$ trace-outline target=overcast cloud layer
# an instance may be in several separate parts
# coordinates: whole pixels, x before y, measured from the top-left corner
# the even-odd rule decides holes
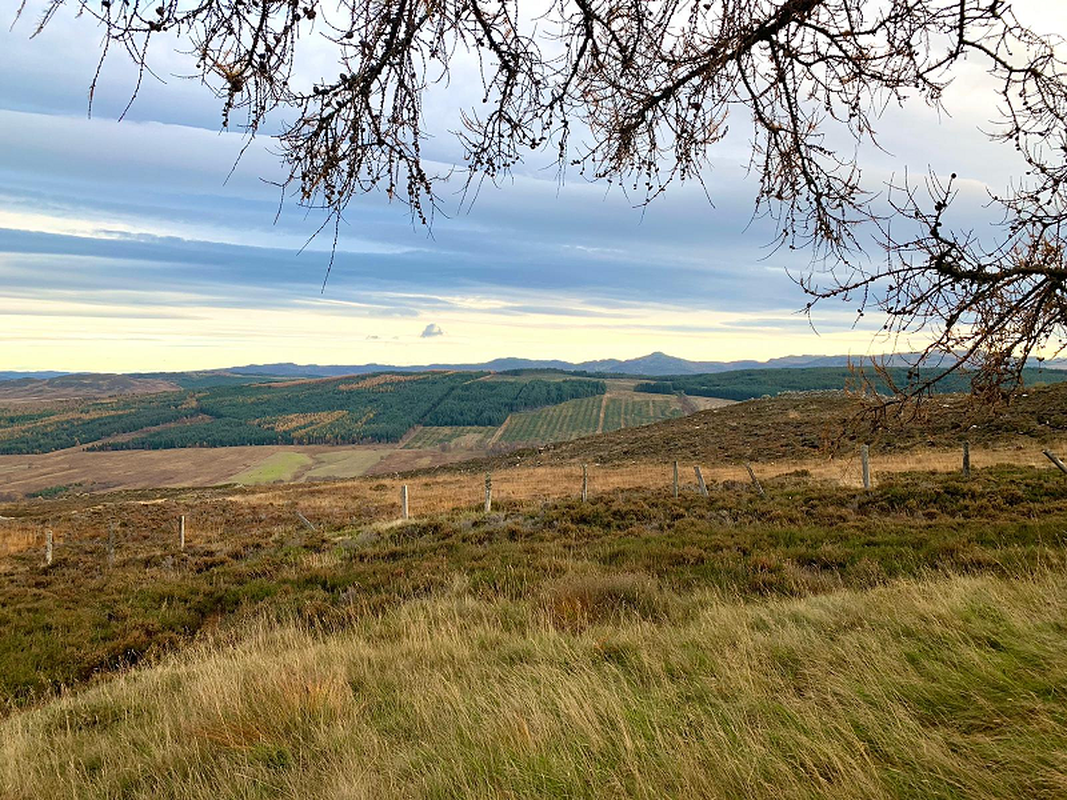
[[[276,223],[279,195],[266,181],[280,176],[266,138],[253,144],[229,181],[225,179],[244,141],[238,134],[219,132],[218,104],[206,89],[190,81],[149,82],[124,122],[116,123],[134,82],[130,68],[116,57],[105,68],[92,120],[86,116],[86,91],[95,63],[100,32],[67,12],[31,42],[29,19],[0,32],[0,256],[0,369],[139,370],[203,368],[262,361],[415,363],[475,361],[508,356],[578,359],[636,356],[656,349],[695,359],[765,358],[793,353],[876,353],[885,349],[844,305],[819,308],[815,333],[798,310],[806,300],[787,274],[807,266],[803,256],[766,250],[770,231],[750,220],[754,187],[744,176],[746,138],[740,134],[715,151],[708,178],[714,209],[697,187],[677,187],[642,213],[618,194],[574,179],[559,187],[554,174],[533,164],[505,187],[484,189],[472,211],[437,217],[432,232],[413,226],[404,209],[375,195],[352,204],[329,281],[323,290],[329,243],[325,237],[298,252],[322,220],[286,203]],[[896,110],[883,121],[883,143],[893,156],[877,155],[867,175],[885,178],[902,168],[960,173],[964,194],[961,221],[983,229],[985,188],[1003,188],[1013,167],[977,130],[994,114],[979,70],[964,76],[947,98],[954,117],[940,121],[925,108]],[[430,156],[446,164],[458,157],[447,131],[463,86],[430,104],[431,127],[442,133],[430,143]],[[1060,3],[1031,1],[1022,8],[1047,29],[1067,32]],[[182,57],[158,48],[156,70],[167,76],[184,71]]]

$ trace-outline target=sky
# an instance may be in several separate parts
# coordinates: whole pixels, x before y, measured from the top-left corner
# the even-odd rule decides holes
[[[28,38],[40,2],[30,0],[26,17],[11,27],[0,18],[0,288],[0,370],[161,371],[214,368],[252,363],[387,364],[469,363],[507,356],[560,359],[633,358],[656,350],[695,360],[763,359],[793,354],[871,354],[894,349],[876,336],[880,321],[839,303],[818,306],[811,322],[799,311],[807,299],[789,276],[808,266],[805,255],[768,249],[771,232],[751,219],[755,185],[746,174],[748,136],[734,135],[714,149],[706,179],[713,206],[697,186],[677,186],[644,210],[602,185],[571,178],[562,186],[537,157],[500,188],[486,187],[469,210],[448,190],[431,230],[413,223],[403,207],[378,194],[354,200],[341,230],[336,262],[323,289],[331,239],[321,236],[302,249],[322,219],[286,202],[276,220],[280,196],[268,182],[281,176],[268,136],[255,140],[229,176],[245,138],[220,130],[220,105],[205,86],[179,77],[189,71],[184,56],[157,46],[151,62],[161,81],[149,78],[126,118],[119,122],[136,76],[120,57],[105,62],[91,119],[87,113],[87,92],[99,52],[100,31],[65,8],[37,39]],[[953,116],[941,118],[920,105],[890,110],[879,126],[885,153],[873,154],[867,175],[877,183],[904,169],[960,174],[962,222],[982,227],[985,191],[1005,188],[1014,166],[979,132],[994,112],[980,67],[969,65],[945,98]],[[460,71],[448,93],[433,96],[427,108],[429,158],[445,166],[458,160],[458,147],[446,132],[471,94],[472,74]],[[1015,3],[1020,15],[1042,30],[1067,34],[1067,13],[1058,0]],[[312,79],[331,67],[312,52],[302,67]]]

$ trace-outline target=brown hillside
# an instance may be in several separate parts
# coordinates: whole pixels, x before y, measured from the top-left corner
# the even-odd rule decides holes
[[[27,378],[0,382],[0,404],[41,403],[121,395],[142,394],[179,390],[180,386],[165,380],[150,378],[138,378],[116,374],[79,374],[46,379]]]

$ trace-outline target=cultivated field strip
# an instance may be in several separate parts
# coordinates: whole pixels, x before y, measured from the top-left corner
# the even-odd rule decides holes
[[[609,397],[606,400],[603,432],[611,432],[625,428],[647,425],[666,419],[684,415],[674,399],[649,398],[625,396],[621,397]]]
[[[569,401],[560,405],[534,411],[517,413],[512,415],[499,441],[505,443],[514,444],[564,441],[595,434],[597,430],[602,397],[596,396]]]
[[[523,444],[567,441],[601,432],[611,432],[625,428],[641,426],[683,415],[676,400],[668,398],[641,397],[626,393],[620,396],[594,397],[571,401],[557,406],[512,415],[498,441],[510,444]]]

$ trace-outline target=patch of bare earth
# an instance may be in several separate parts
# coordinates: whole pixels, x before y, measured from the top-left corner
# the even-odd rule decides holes
[[[258,464],[276,452],[311,449],[276,446],[247,446],[220,448],[192,448],[157,450],[131,450],[88,452],[78,449],[68,449],[40,455],[0,455],[0,496],[17,496],[51,487],[77,485],[85,490],[131,489],[151,487],[210,486],[228,482],[231,477]]]
[[[686,414],[690,414],[706,410],[713,409],[735,404],[737,401],[720,398],[693,396],[683,394],[678,396],[679,401]]]
[[[156,450],[87,451],[75,448],[38,455],[0,455],[0,499],[15,499],[30,493],[58,486],[76,486],[78,491],[87,492],[187,487],[207,487],[230,483],[235,476],[257,466],[279,452],[302,453],[312,458],[312,463],[298,474],[296,481],[311,472],[316,479],[330,478],[330,463],[346,452],[365,450],[379,454],[389,446],[366,446],[293,445],[289,446],[245,446],[218,448],[187,448]],[[470,451],[442,452],[438,449],[416,450],[392,450],[381,459],[367,465],[366,474],[379,475],[445,466],[470,457]]]

